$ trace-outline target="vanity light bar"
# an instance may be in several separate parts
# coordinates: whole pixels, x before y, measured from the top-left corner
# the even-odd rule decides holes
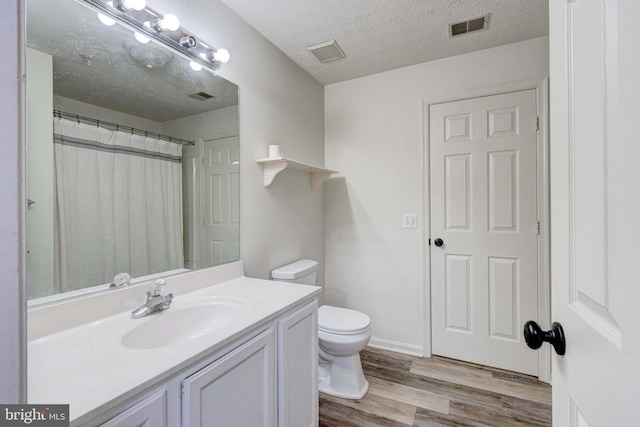
[[[114,7],[105,0],[78,0],[97,12],[113,19],[134,32],[164,44],[176,53],[188,60],[199,64],[213,72],[221,68],[223,62],[227,62],[229,57],[228,52],[224,49],[216,49],[199,40],[180,26],[174,31],[162,29],[158,23],[166,17],[148,7],[139,10]]]

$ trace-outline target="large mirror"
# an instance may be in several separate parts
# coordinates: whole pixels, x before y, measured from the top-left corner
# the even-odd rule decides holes
[[[153,41],[141,44],[131,30],[119,25],[103,25],[95,11],[74,0],[27,0],[27,198],[27,290],[30,304],[107,289],[113,281],[121,282],[128,273],[134,283],[189,270],[217,265],[239,259],[238,87],[206,70],[195,70],[186,59]]]

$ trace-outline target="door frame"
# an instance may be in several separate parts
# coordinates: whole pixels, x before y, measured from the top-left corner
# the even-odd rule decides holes
[[[549,208],[550,198],[549,175],[549,86],[548,77],[538,78],[433,95],[422,100],[423,126],[422,125],[423,151],[421,204],[425,232],[423,249],[421,258],[423,266],[422,270],[424,277],[423,298],[421,299],[424,329],[423,356],[428,357],[432,356],[431,287],[431,247],[428,242],[430,238],[430,163],[429,118],[431,105],[533,89],[535,90],[539,123],[539,130],[537,134],[537,196],[538,216],[540,223],[540,232],[538,236],[538,313],[540,326],[545,330],[550,329],[551,317],[551,306],[549,224]],[[551,384],[551,354],[550,345],[539,350],[538,364],[539,380]]]

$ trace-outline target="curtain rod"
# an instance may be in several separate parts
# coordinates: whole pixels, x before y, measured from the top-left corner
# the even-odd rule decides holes
[[[82,121],[96,124],[98,127],[103,126],[111,127],[117,130],[129,131],[129,132],[144,136],[150,136],[170,142],[188,145],[195,145],[195,141],[192,141],[148,131],[143,129],[135,128],[92,118],[66,112],[59,110],[53,110],[53,116],[61,118],[63,117],[77,120],[78,122]]]

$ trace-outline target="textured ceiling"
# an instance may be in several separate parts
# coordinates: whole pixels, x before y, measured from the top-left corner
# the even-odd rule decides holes
[[[100,23],[96,13],[74,0],[56,0],[54,8],[49,0],[27,0],[27,46],[53,56],[54,94],[159,122],[180,118],[237,104],[237,86],[205,70],[193,71],[186,60],[154,43],[140,44],[135,40],[131,31],[118,25],[108,27]],[[216,96],[203,102],[187,96],[201,91]]]
[[[328,84],[424,62],[548,35],[548,0],[221,0],[322,84]],[[488,30],[453,38],[449,38],[448,24],[487,14],[491,14]],[[335,39],[346,53],[346,58],[322,64],[305,48],[331,39]]]

